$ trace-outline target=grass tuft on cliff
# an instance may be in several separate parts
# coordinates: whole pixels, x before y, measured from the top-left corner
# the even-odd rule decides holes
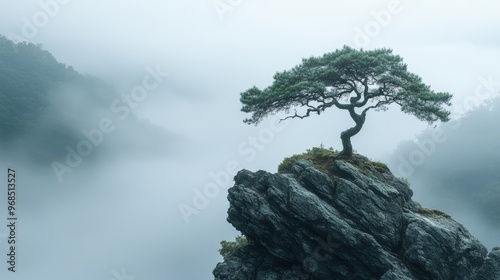
[[[318,147],[314,147],[301,154],[296,154],[286,158],[278,165],[278,173],[291,173],[291,169],[295,162],[302,159],[310,160],[320,170],[328,174],[331,174],[331,169],[336,159],[339,159],[339,151],[332,148],[325,148],[322,144]],[[376,161],[372,161],[362,155],[354,154],[352,158],[342,158],[359,168],[360,172],[364,172],[363,168],[372,168],[381,173],[390,172],[389,168],[383,163]]]
[[[223,258],[225,262],[237,249],[247,245],[248,241],[246,237],[242,235],[236,237],[235,241],[222,241],[220,242],[221,246],[221,249],[219,249],[219,253]]]
[[[420,208],[417,213],[421,214],[422,215],[434,218],[442,217],[450,219],[452,219],[453,218],[449,215],[441,211],[434,209]]]

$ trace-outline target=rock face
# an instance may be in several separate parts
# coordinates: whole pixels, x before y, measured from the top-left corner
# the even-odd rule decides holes
[[[228,221],[248,238],[249,244],[238,249],[222,263],[218,264],[213,273],[216,280],[285,280],[378,279],[383,280],[428,279],[493,280],[500,279],[500,248],[496,248],[490,253],[461,225],[442,212],[425,209],[411,199],[412,190],[382,165],[374,163],[363,157],[357,156],[350,160],[335,160],[326,168],[322,167],[322,171],[307,160],[298,160],[291,169],[290,174],[272,174],[264,171],[252,172],[243,169],[235,176],[235,186],[229,190],[230,207],[228,211]]]

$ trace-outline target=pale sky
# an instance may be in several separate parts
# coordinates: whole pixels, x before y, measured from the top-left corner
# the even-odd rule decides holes
[[[343,112],[332,111],[303,120],[293,120],[275,131],[267,143],[259,143],[263,150],[252,148],[250,139],[268,131],[269,120],[256,127],[242,123],[246,115],[240,112],[239,93],[253,86],[265,87],[271,84],[273,74],[299,64],[302,58],[321,55],[346,45],[367,49],[386,47],[401,55],[411,71],[419,75],[436,91],[447,91],[454,95],[452,112],[464,107],[464,101],[474,95],[482,80],[500,81],[500,22],[498,1],[413,1],[409,0],[345,1],[252,1],[248,0],[132,1],[25,0],[16,2],[0,0],[0,33],[8,38],[41,44],[61,62],[71,65],[79,72],[100,77],[122,92],[128,92],[142,80],[146,67],[159,67],[170,74],[159,88],[135,110],[138,115],[186,137],[192,145],[181,148],[183,159],[150,162],[130,161],[103,167],[99,172],[91,168],[79,170],[66,183],[66,188],[42,183],[41,188],[50,189],[52,204],[41,217],[26,211],[25,241],[34,240],[36,233],[26,231],[42,221],[38,228],[48,229],[62,219],[72,222],[68,232],[41,233],[38,247],[26,250],[19,274],[6,279],[27,279],[19,275],[32,276],[51,267],[52,279],[112,279],[111,270],[125,268],[136,275],[136,279],[213,279],[211,272],[220,258],[217,252],[220,240],[233,238],[237,234],[227,222],[227,190],[223,189],[187,225],[177,208],[182,204],[191,204],[195,190],[213,181],[210,173],[223,171],[228,163],[236,162],[239,168],[274,171],[283,158],[321,144],[341,149],[339,133],[352,125],[350,118]],[[353,138],[354,149],[374,159],[384,158],[402,140],[415,138],[427,125],[393,107],[388,112],[370,112],[362,132]],[[83,185],[102,185],[105,191],[94,188],[72,192],[67,190],[81,180],[91,180]],[[96,216],[101,218],[102,238],[94,238],[99,230],[91,226]],[[37,181],[54,175],[38,171],[29,181]],[[81,277],[67,274],[82,265]],[[55,245],[55,253],[49,253],[44,241]],[[72,255],[73,249],[82,251],[81,258]],[[40,259],[29,258],[27,254],[40,255]],[[0,275],[7,274],[2,264]],[[109,224],[102,214],[114,221]],[[90,225],[85,227],[74,220]]]

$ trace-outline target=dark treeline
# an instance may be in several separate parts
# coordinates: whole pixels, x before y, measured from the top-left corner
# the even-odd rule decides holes
[[[413,188],[420,188],[426,195],[432,204],[445,210],[452,209],[460,209],[460,211],[474,211],[495,225],[500,225],[500,123],[500,99],[497,98],[485,105],[469,112],[459,120],[444,124],[437,128],[429,129],[418,136],[418,142],[408,141],[401,143],[394,152],[390,164],[393,170],[400,175],[409,179],[413,184]]]
[[[159,127],[137,118],[131,108],[121,107],[130,111],[124,119],[110,110],[114,100],[121,100],[121,95],[100,79],[77,72],[72,67],[58,62],[51,53],[43,49],[42,46],[24,42],[15,43],[0,35],[0,139],[3,153],[27,156],[33,161],[46,162],[58,159],[63,160],[68,152],[65,147],[69,146],[76,150],[79,142],[87,139],[81,130],[94,131],[99,128],[100,121],[105,118],[110,118],[115,129],[100,142],[107,147],[103,149],[92,148],[96,150],[111,152],[122,151],[123,153],[132,152],[136,154],[152,153],[159,154],[173,150],[171,146],[179,140],[177,136]],[[98,154],[93,152],[91,156]]]

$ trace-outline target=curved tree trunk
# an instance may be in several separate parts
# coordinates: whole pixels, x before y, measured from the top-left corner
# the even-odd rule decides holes
[[[353,151],[353,149],[351,141],[351,137],[357,134],[361,129],[362,128],[365,121],[365,116],[364,114],[360,115],[356,114],[353,107],[349,111],[351,116],[355,122],[356,124],[355,126],[350,128],[346,130],[341,133],[341,137],[343,148],[343,150],[338,154],[341,156],[348,157],[352,157]]]

